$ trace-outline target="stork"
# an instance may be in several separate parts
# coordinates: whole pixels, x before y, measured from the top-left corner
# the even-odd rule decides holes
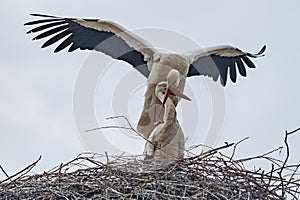
[[[164,108],[164,112],[163,121],[155,124],[156,126],[150,135],[144,149],[145,159],[159,159],[161,158],[169,160],[169,161],[181,158],[184,156],[185,147],[184,136],[183,132],[180,125],[177,120],[176,115],[176,108],[174,102],[177,97],[178,96],[187,100],[191,100],[179,91],[175,89],[178,86],[180,79],[179,80],[180,75],[178,71],[173,69],[167,74],[167,82],[163,81],[157,84],[155,88],[155,94],[161,103]],[[170,94],[173,94],[175,97],[171,98]]]
[[[247,75],[246,70],[246,66],[250,68],[255,68],[254,64],[249,58],[256,58],[262,56],[267,46],[265,46],[256,54],[249,53],[232,46],[227,45],[211,47],[206,49],[200,49],[193,52],[188,55],[163,53],[153,48],[151,44],[119,25],[113,22],[99,19],[89,19],[67,18],[37,14],[31,14],[35,17],[39,17],[40,19],[26,23],[24,25],[36,26],[26,33],[40,33],[32,39],[37,40],[47,38],[46,41],[41,47],[44,48],[60,41],[60,44],[55,48],[54,53],[68,48],[69,53],[77,49],[84,50],[96,50],[108,55],[115,59],[121,60],[130,64],[144,76],[148,79],[148,84],[145,96],[144,107],[139,120],[137,130],[142,133],[147,139],[155,126],[152,122],[154,118],[150,114],[150,109],[152,105],[162,103],[157,98],[155,94],[155,89],[157,84],[166,79],[168,74],[171,69],[175,69],[180,73],[181,78],[176,89],[182,93],[185,85],[186,77],[196,76],[200,75],[212,77],[214,81],[220,80],[221,84],[225,86],[227,82],[228,71],[232,82],[236,82],[238,73],[244,77]],[[180,97],[172,103],[176,106]]]

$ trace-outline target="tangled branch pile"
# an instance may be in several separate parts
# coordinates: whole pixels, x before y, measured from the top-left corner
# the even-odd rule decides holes
[[[126,156],[110,157],[106,155],[92,154],[82,154],[73,160],[42,174],[29,175],[29,173],[39,160],[33,163],[15,175],[6,177],[7,179],[0,181],[0,199],[112,199],[230,199],[284,199],[288,196],[296,200],[300,193],[299,189],[300,183],[298,171],[299,165],[287,165],[288,153],[285,161],[280,161],[268,156],[281,148],[276,149],[265,154],[254,157],[237,160],[233,159],[234,154],[237,144],[231,143],[209,151],[200,155],[186,158],[179,160],[174,163],[166,165],[161,162],[145,162],[141,156]],[[250,160],[261,159],[267,159],[271,166],[269,173],[262,170],[248,170],[244,167],[244,163]],[[232,148],[233,152],[231,156],[226,156],[222,154],[222,150]],[[292,133],[286,133],[286,147],[288,152],[287,136]],[[108,161],[105,163],[99,160],[104,158]],[[2,173],[6,173],[1,166]]]

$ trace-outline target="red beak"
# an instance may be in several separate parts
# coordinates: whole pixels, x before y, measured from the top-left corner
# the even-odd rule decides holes
[[[167,87],[165,93],[162,104],[164,106],[165,103],[170,93],[170,91],[169,87]]]
[[[171,88],[167,87],[166,90],[162,104],[163,107],[167,99],[170,94],[180,97],[189,101],[190,101],[192,100],[181,92],[173,88]]]

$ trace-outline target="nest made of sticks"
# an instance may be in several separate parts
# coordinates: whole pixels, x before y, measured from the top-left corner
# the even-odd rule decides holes
[[[292,199],[297,199],[300,193],[299,189],[300,183],[298,169],[300,165],[287,165],[289,153],[289,147],[287,141],[289,135],[299,130],[299,129],[289,133],[287,131],[285,137],[285,142],[287,153],[286,159],[283,161],[270,157],[270,154],[281,149],[281,147],[264,154],[257,156],[238,160],[233,158],[237,146],[240,142],[235,144],[231,143],[208,151],[200,155],[188,157],[166,165],[162,165],[163,162],[145,162],[142,156],[113,156],[85,153],[80,155],[66,164],[62,164],[47,172],[40,174],[33,174],[29,173],[41,158],[16,174],[12,176],[8,176],[4,169],[0,166],[3,173],[8,177],[4,180],[0,181],[0,199],[225,199],[285,199],[288,197]],[[270,163],[271,167],[271,171],[255,170],[249,170],[244,167],[245,161],[263,159]],[[222,153],[223,149],[232,148],[232,154],[228,157]],[[107,162],[100,162],[104,157]]]

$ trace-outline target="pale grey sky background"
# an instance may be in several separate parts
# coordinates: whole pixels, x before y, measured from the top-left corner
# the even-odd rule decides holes
[[[135,0],[129,2],[121,1],[76,1],[66,0],[62,1],[54,0],[46,2],[29,0],[21,1],[11,0],[1,4],[1,30],[0,34],[1,42],[0,67],[0,128],[1,132],[0,149],[0,165],[11,174],[16,172],[38,158],[39,154],[44,157],[35,170],[40,171],[47,170],[61,163],[71,159],[81,152],[86,151],[78,138],[74,121],[72,102],[74,87],[78,73],[90,52],[77,51],[73,53],[62,52],[58,54],[52,53],[54,48],[40,49],[42,42],[31,42],[32,37],[25,34],[28,29],[22,24],[33,19],[29,13],[41,13],[60,16],[109,19],[118,23],[130,30],[151,27],[173,30],[190,38],[203,47],[221,44],[230,44],[251,52],[255,52],[265,44],[267,45],[266,57],[254,60],[257,67],[254,71],[249,69],[247,78],[239,78],[237,84],[230,84],[225,88],[226,100],[226,113],[223,131],[218,143],[222,145],[225,141],[235,142],[249,135],[250,139],[240,145],[236,156],[250,156],[266,152],[283,144],[284,131],[294,129],[300,126],[300,105],[299,83],[300,63],[299,59],[300,47],[299,41],[300,29],[300,1],[262,1],[256,0],[247,2],[235,1],[169,1],[149,1],[145,3]],[[291,136],[290,143],[292,151],[290,163],[299,163],[300,141],[300,134]],[[197,85],[197,80],[193,79],[190,84],[196,91]],[[151,34],[146,39],[151,43]]]

